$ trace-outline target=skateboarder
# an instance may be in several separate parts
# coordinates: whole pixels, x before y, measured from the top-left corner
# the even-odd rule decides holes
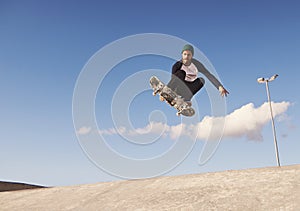
[[[209,79],[214,86],[218,89],[222,97],[230,93],[223,87],[223,86],[216,77],[211,74],[204,66],[201,62],[193,58],[194,52],[194,47],[188,44],[183,47],[182,52],[182,59],[174,64],[172,68],[172,76],[170,81],[167,86],[170,88],[183,98],[187,102],[191,105],[191,100],[194,95],[204,86],[205,80],[201,77],[197,77],[197,73],[199,72]]]

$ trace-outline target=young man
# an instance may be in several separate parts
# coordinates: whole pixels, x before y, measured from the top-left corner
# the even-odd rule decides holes
[[[209,79],[214,86],[218,89],[222,97],[230,93],[223,87],[223,86],[216,77],[211,74],[204,66],[201,62],[193,58],[194,50],[193,46],[188,44],[183,47],[182,52],[182,59],[174,64],[172,68],[172,77],[170,81],[167,86],[177,93],[179,95],[186,101],[191,105],[191,100],[194,95],[204,86],[205,80],[201,77],[197,78],[197,73],[199,72]]]

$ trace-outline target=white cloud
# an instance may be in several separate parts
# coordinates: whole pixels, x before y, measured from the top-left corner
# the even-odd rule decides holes
[[[108,129],[104,130],[98,130],[98,133],[102,135],[110,135],[121,134],[126,132],[126,129],[124,127],[120,127],[118,130],[113,128]]]
[[[262,104],[259,108],[255,108],[252,102],[248,104],[243,106],[225,117],[225,123],[224,137],[240,137],[244,136],[250,140],[256,140],[260,141],[264,139],[263,138],[261,133],[263,128],[271,119],[269,107],[269,104],[267,103]],[[274,118],[282,114],[287,110],[290,105],[290,102],[284,102],[276,103],[272,102],[272,107]]]
[[[132,129],[126,129],[124,126],[116,129],[113,128],[104,130],[97,131],[103,135],[113,135],[117,134],[129,136],[135,136],[149,134],[154,134],[168,136],[174,140],[183,135],[198,140],[205,140],[209,137],[211,141],[221,136],[224,138],[240,138],[245,137],[249,140],[263,141],[262,132],[263,127],[271,120],[270,114],[269,104],[265,103],[255,109],[253,102],[242,106],[226,116],[218,117],[205,116],[200,122],[194,125],[190,125],[180,124],[172,126],[158,122],[151,122],[146,126],[142,128]],[[285,113],[291,104],[285,101],[277,103],[272,102],[272,106],[274,118],[284,114],[286,119]],[[90,132],[90,128],[83,127],[85,128],[81,128],[81,133]],[[280,118],[281,122],[284,118]]]
[[[86,126],[82,127],[77,130],[77,134],[81,135],[85,135],[91,132],[91,127],[84,127]]]
[[[165,124],[158,122],[150,122],[147,126],[142,128],[138,128],[133,130],[128,131],[128,135],[142,135],[150,133],[157,134],[161,134],[162,131],[168,130],[169,126]]]
[[[223,117],[206,117],[196,126],[199,131],[197,139],[203,139],[208,136],[207,132],[212,125],[213,125],[215,131],[222,131],[223,124],[217,124],[216,122],[220,123],[225,122],[225,126],[223,132],[223,138],[238,138],[245,137],[249,140],[263,141],[262,133],[262,129],[271,119],[270,112],[268,103],[264,103],[259,108],[255,108],[253,103],[249,103],[235,110],[231,113]],[[272,108],[274,117],[284,114],[290,105],[290,102],[284,102],[276,103],[272,102]],[[213,135],[211,138],[214,139]]]

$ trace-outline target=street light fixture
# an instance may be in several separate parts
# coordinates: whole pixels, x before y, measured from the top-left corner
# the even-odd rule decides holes
[[[277,163],[278,167],[280,167],[280,163],[279,156],[278,148],[276,136],[275,126],[274,121],[272,109],[270,95],[268,83],[269,82],[274,80],[279,76],[276,74],[274,75],[268,79],[264,78],[258,78],[257,81],[259,83],[265,83],[266,85],[266,87],[268,99],[270,110],[271,118],[272,122],[272,126],[273,132],[274,141],[276,156]]]

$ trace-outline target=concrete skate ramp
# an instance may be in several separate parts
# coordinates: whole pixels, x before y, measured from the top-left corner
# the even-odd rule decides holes
[[[112,182],[76,186],[47,188],[6,192],[0,192],[0,210],[300,210],[300,165],[277,167],[221,172],[164,177],[149,179]]]

